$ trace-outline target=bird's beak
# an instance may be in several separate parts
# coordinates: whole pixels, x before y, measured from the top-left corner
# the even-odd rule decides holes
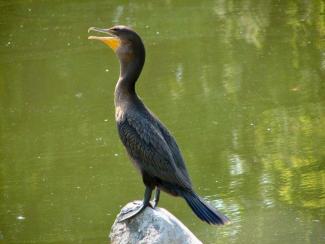
[[[88,30],[88,34],[90,31],[94,31],[104,33],[110,35],[108,36],[89,36],[88,39],[96,40],[100,40],[101,41],[110,47],[115,51],[121,44],[121,40],[115,35],[113,30],[109,29],[102,29],[94,27],[90,27]]]

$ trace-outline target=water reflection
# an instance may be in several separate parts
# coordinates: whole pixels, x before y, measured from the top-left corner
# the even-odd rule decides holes
[[[272,193],[274,190],[274,183],[271,178],[268,172],[264,172],[261,176],[259,184],[261,185],[261,193],[260,193],[263,200],[263,203],[264,207],[268,208],[269,207],[274,207],[274,201],[272,197]]]

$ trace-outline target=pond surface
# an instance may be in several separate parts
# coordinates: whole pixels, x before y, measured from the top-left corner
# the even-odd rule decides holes
[[[0,243],[106,243],[109,229],[122,206],[135,199],[142,199],[144,188],[141,179],[128,158],[118,138],[114,120],[113,93],[119,70],[119,64],[113,52],[101,43],[87,40],[89,26],[108,27],[117,24],[131,25],[143,37],[147,52],[147,59],[137,90],[143,100],[169,128],[176,138],[182,151],[197,192],[231,219],[232,224],[224,227],[209,226],[197,219],[183,200],[162,194],[159,206],[166,208],[191,229],[198,238],[207,243],[325,243],[325,54],[324,50],[325,6],[323,1],[223,1],[154,1],[131,3],[127,1],[21,1],[0,1]]]

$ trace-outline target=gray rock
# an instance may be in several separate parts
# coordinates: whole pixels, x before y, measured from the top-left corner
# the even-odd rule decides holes
[[[154,209],[147,207],[143,212],[131,219],[119,222],[119,220],[123,215],[141,204],[140,200],[129,203],[124,207],[118,215],[113,225],[109,236],[112,244],[131,244],[135,243],[143,244],[147,243],[154,244],[180,244],[178,243],[187,244],[202,244],[202,242],[196,238],[192,232],[174,216],[166,210],[158,207]]]

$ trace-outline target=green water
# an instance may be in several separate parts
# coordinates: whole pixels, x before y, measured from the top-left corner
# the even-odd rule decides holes
[[[169,210],[193,231],[195,235],[205,243],[325,243],[325,50],[325,4],[321,1],[222,1],[122,1],[52,1],[17,0],[0,2],[0,243],[107,243],[107,235],[116,215],[127,202],[142,198],[144,189],[141,179],[127,157],[117,135],[114,119],[113,92],[119,71],[118,61],[111,50],[98,42],[87,40],[89,26],[109,27],[115,24],[131,25],[143,38],[147,52],[146,64],[136,90],[144,101],[160,118],[174,134],[183,153],[196,191],[231,218],[232,224],[225,227],[209,226],[196,218],[183,200],[163,194],[159,205]]]

